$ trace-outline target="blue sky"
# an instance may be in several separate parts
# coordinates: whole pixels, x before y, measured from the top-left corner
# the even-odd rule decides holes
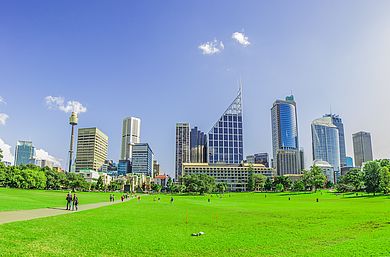
[[[165,172],[173,174],[174,162],[174,136],[176,122],[187,121],[207,132],[234,98],[238,88],[237,81],[241,78],[243,83],[244,111],[244,155],[265,151],[271,152],[270,109],[274,100],[293,93],[297,101],[300,145],[305,149],[307,165],[311,163],[311,145],[310,122],[330,110],[330,105],[333,112],[341,115],[345,123],[348,155],[352,155],[351,134],[363,129],[372,133],[375,158],[389,157],[388,143],[389,139],[390,119],[386,112],[390,80],[390,1],[1,1],[0,6],[0,95],[6,103],[0,103],[0,112],[9,116],[0,128],[0,142],[4,150],[10,144],[12,153],[17,139],[31,139],[35,146],[66,163],[69,140],[68,113],[48,107],[44,100],[46,96],[64,97],[65,101],[78,101],[88,110],[80,115],[79,127],[97,126],[109,136],[109,159],[119,159],[122,119],[127,116],[141,117],[141,141],[150,143]],[[220,52],[212,55],[203,54],[200,45],[215,40],[224,44]],[[247,35],[250,45],[244,46],[231,37],[235,31]]]

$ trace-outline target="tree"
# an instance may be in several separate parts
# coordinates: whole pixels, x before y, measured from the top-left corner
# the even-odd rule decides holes
[[[211,176],[204,174],[194,174],[190,175],[187,175],[183,177],[182,176],[182,181],[183,185],[185,185],[187,192],[197,192],[201,194],[208,193],[210,193],[214,191],[216,187],[215,180],[215,178]]]
[[[273,184],[275,188],[277,184],[282,184],[285,190],[289,189],[291,186],[292,182],[290,178],[286,176],[276,176],[274,179]]]
[[[339,181],[336,187],[337,190],[342,192],[355,191],[361,191],[364,186],[364,175],[362,171],[360,169],[354,168],[349,171],[343,176],[341,176]]]
[[[379,162],[375,161],[370,161],[365,164],[363,168],[364,174],[364,181],[367,193],[371,193],[376,194],[376,192],[380,192],[380,170],[381,168]]]
[[[96,183],[96,189],[99,190],[103,190],[104,188],[104,184],[102,176],[99,176],[99,177]]]
[[[294,181],[292,185],[292,190],[295,191],[299,192],[301,191],[305,191],[305,185],[303,181],[301,180],[296,180],[298,181]]]
[[[174,188],[174,185],[172,180],[169,176],[167,183],[167,187],[169,192],[172,192]]]
[[[268,191],[272,190],[273,183],[271,178],[269,177],[268,177],[265,182],[264,189]]]
[[[249,164],[248,171],[248,186],[247,184],[248,191],[253,191],[255,188],[255,182],[254,177],[253,168],[252,164]]]
[[[227,183],[225,182],[219,182],[221,183],[217,183],[216,187],[219,192],[223,194],[226,190],[228,187]]]
[[[275,190],[278,192],[283,192],[284,191],[284,187],[283,184],[280,183],[275,186]]]
[[[4,156],[3,157],[3,152],[1,148],[0,151],[0,162],[1,162]]]
[[[159,184],[157,184],[153,183],[151,187],[152,190],[156,192],[160,192],[162,188],[163,187]]]
[[[384,194],[388,194],[390,191],[390,174],[389,167],[387,166],[383,167],[381,167],[380,172],[380,186],[381,192],[382,190]]]
[[[254,183],[254,187],[256,191],[260,191],[264,189],[265,184],[266,180],[267,179],[265,175],[261,174],[254,174],[253,177]]]
[[[305,187],[310,187],[312,191],[316,191],[318,188],[322,188],[324,185],[326,180],[326,176],[323,174],[323,170],[319,167],[315,165],[313,165],[309,171],[304,171],[303,177],[302,179],[305,185]]]

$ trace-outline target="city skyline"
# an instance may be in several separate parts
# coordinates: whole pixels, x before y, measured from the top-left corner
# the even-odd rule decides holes
[[[378,2],[374,5],[347,1],[333,5],[300,1],[296,3],[286,3],[286,11],[278,9],[277,4],[249,2],[244,7],[238,2],[225,3],[227,12],[214,16],[219,4],[215,2],[204,9],[202,3],[188,3],[186,8],[178,3],[176,11],[170,10],[170,4],[157,3],[153,6],[120,2],[117,6],[100,3],[87,13],[82,11],[90,7],[85,3],[79,3],[80,10],[74,10],[71,5],[47,2],[45,10],[31,8],[31,4],[5,3],[0,10],[0,22],[7,31],[0,34],[0,41],[5,43],[0,47],[0,144],[14,156],[16,140],[30,140],[47,153],[61,160],[62,166],[66,168],[69,140],[69,106],[80,111],[78,128],[99,127],[110,137],[109,159],[117,160],[120,153],[121,120],[131,114],[142,119],[142,141],[150,143],[163,170],[174,175],[174,126],[177,121],[185,120],[207,132],[229,103],[239,79],[243,80],[244,124],[244,156],[259,152],[272,153],[271,129],[269,115],[269,105],[293,91],[298,107],[299,144],[305,151],[305,156],[311,156],[310,122],[328,111],[329,107],[343,118],[348,156],[353,156],[352,134],[362,130],[371,132],[374,158],[388,158],[390,153],[387,145],[389,125],[389,117],[379,117],[377,111],[386,100],[390,78],[384,67],[388,67],[390,58],[388,29],[390,21],[386,11],[390,6],[389,2]],[[157,23],[168,29],[163,31],[154,28]],[[57,105],[50,105],[52,110],[48,110],[47,98]],[[311,163],[311,158],[305,158],[306,166]],[[103,16],[107,18],[102,24],[99,18]],[[128,10],[136,10],[130,16]],[[365,104],[357,104],[360,98]],[[349,12],[352,5],[355,12]]]

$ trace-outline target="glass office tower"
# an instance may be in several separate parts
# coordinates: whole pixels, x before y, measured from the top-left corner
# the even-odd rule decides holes
[[[35,164],[35,158],[34,160],[35,154],[35,148],[32,143],[31,141],[17,141],[17,143],[15,151],[15,166],[31,164]]]
[[[195,127],[191,129],[190,134],[190,162],[193,163],[207,163],[207,135],[196,127]]]
[[[340,160],[339,134],[339,130],[337,126],[333,124],[332,117],[324,117],[314,120],[311,125],[312,137],[313,161],[326,161],[332,166],[337,179],[340,174],[341,165]],[[331,181],[334,183],[337,181]]]
[[[339,133],[339,137],[340,157],[340,167],[344,167],[347,166],[346,152],[345,139],[344,132],[344,128],[342,120],[339,116],[340,115],[332,114],[327,114],[322,117],[329,117],[332,119],[332,123],[337,127]]]
[[[208,163],[241,163],[243,160],[243,128],[242,105],[242,94],[240,90],[237,96],[228,108],[219,119],[208,133]]]
[[[298,141],[298,133],[297,116],[296,103],[293,96],[287,96],[285,100],[276,100],[271,108],[272,130],[273,154],[273,167],[276,169],[279,176],[287,174],[298,174],[302,171],[301,156]]]

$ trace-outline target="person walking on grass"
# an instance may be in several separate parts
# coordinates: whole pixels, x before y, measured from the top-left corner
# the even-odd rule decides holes
[[[72,211],[74,211],[75,208],[77,212],[78,208],[78,196],[77,198],[76,194],[74,194],[73,199]]]
[[[66,200],[67,204],[66,206],[66,210],[71,210],[71,208],[72,196],[70,192],[66,195]]]
[[[123,203],[124,199],[124,195],[121,196],[121,200]]]

